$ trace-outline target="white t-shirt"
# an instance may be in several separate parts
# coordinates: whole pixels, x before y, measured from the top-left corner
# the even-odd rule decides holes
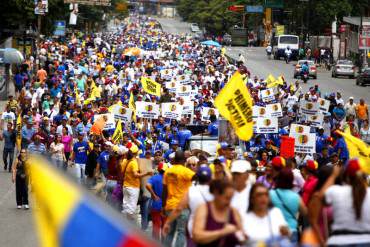
[[[14,112],[9,111],[11,112],[9,112],[3,112],[2,115],[1,119],[3,120],[4,124],[3,129],[5,130],[7,129],[7,125],[10,121],[13,125],[16,118]]]
[[[275,207],[273,207],[266,216],[262,217],[257,216],[254,212],[248,212],[242,222],[243,226],[243,230],[248,237],[249,238],[248,242],[248,246],[257,246],[261,241],[265,241],[273,237],[280,237],[280,227],[284,226],[288,226],[280,209]]]
[[[326,203],[332,206],[333,210],[333,223],[331,226],[332,231],[339,230],[344,230],[360,232],[370,232],[370,215],[369,211],[370,203],[370,188],[367,188],[367,192],[363,203],[362,210],[362,217],[360,220],[356,220],[355,212],[353,206],[352,187],[348,185],[339,186],[341,185],[333,185],[326,191],[325,196]],[[344,235],[334,235],[330,237],[327,242],[328,245],[339,245],[369,243],[370,246],[370,234],[346,234]]]
[[[251,184],[248,180],[245,189],[241,191],[240,192],[235,190],[231,201],[231,206],[238,210],[238,211],[242,218],[242,222],[249,206],[249,197],[251,186]]]
[[[63,161],[64,145],[61,143],[56,144],[56,143],[52,142],[54,143],[51,143],[50,148],[53,152],[51,156],[54,159]],[[57,153],[54,153],[55,152]]]
[[[209,191],[209,185],[193,185],[189,188],[188,193],[188,202],[190,210],[190,214],[188,222],[188,231],[191,236],[192,232],[192,231],[194,216],[196,209],[201,205],[205,203],[213,200],[213,196]]]

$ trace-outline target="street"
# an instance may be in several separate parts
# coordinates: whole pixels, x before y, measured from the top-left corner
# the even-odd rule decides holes
[[[296,81],[293,77],[294,67],[296,61],[291,61],[290,64],[286,64],[284,60],[277,61],[275,60],[268,60],[265,51],[263,47],[227,47],[227,55],[235,59],[237,59],[240,53],[245,57],[247,67],[251,72],[252,76],[256,75],[260,78],[264,78],[271,74],[276,77],[283,75],[289,83]],[[344,78],[331,78],[331,71],[324,71],[319,68],[318,71],[318,79],[310,79],[307,84],[300,83],[304,93],[315,84],[318,84],[322,94],[340,91],[346,103],[349,97],[354,97],[356,104],[362,97],[368,104],[370,101],[370,87],[355,86],[355,79]],[[158,19],[161,24],[164,31],[176,34],[190,33],[190,24],[182,22],[177,19],[169,19],[161,18]]]

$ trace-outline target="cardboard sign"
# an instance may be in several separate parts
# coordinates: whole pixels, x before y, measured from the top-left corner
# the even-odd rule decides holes
[[[148,172],[153,171],[153,167],[152,162],[150,159],[139,158],[138,161],[139,169],[141,173],[145,173]],[[141,177],[140,180],[141,188],[143,191],[145,195],[150,197],[150,193],[147,191],[145,187],[149,178],[152,176],[148,175],[147,176]]]
[[[110,113],[105,113],[107,114],[102,114],[94,115],[94,122],[98,120],[100,118],[105,118],[106,120],[104,128],[103,128],[104,130],[115,129],[115,124],[114,115]]]
[[[280,103],[275,103],[277,104],[270,104],[266,105],[266,112],[267,116],[274,117],[282,117],[282,108]]]
[[[181,118],[182,113],[182,109],[183,107],[178,103],[162,103],[161,105],[161,109],[162,115],[164,118],[180,120]]]
[[[121,120],[123,122],[131,122],[132,114],[132,110],[128,108],[122,107],[119,108],[117,114],[115,111],[114,116],[114,118],[117,120]]]
[[[315,115],[318,113],[319,107],[318,109],[318,104],[315,102],[311,102],[304,100],[303,99],[300,103],[300,109],[302,114],[309,115]]]
[[[162,79],[169,80],[171,79],[173,74],[173,70],[169,69],[165,69],[160,71],[161,77]]]
[[[166,82],[165,87],[170,91],[168,92],[175,93],[176,93],[178,86],[178,84],[176,82],[172,81],[170,82]]]
[[[278,119],[275,117],[269,117],[267,118],[257,118],[256,121],[256,133],[260,134],[277,133],[278,133]]]
[[[325,99],[319,98],[318,101],[319,109],[324,112],[328,112],[329,110],[330,105],[330,101]]]
[[[310,133],[310,127],[305,125],[293,124],[291,124],[290,129],[289,137],[290,136],[292,136],[297,133],[298,134],[306,133],[306,134]]]
[[[192,93],[193,89],[192,91],[192,86],[190,85],[177,85],[176,92],[176,97],[190,97]]]
[[[180,84],[184,85],[189,84],[191,83],[191,79],[189,75],[179,75],[175,77],[175,81],[179,83]]]
[[[210,117],[210,115],[215,114],[217,118],[219,117],[219,113],[217,109],[215,108],[206,107],[202,107],[201,116],[201,120],[204,121],[209,121]]]
[[[261,90],[260,92],[261,96],[263,102],[269,102],[275,99],[274,93],[273,89],[270,88],[270,89]]]
[[[252,108],[253,114],[253,118],[261,117],[265,117],[267,116],[266,112],[266,108],[261,106],[257,106],[255,104]]]
[[[322,126],[324,118],[324,115],[320,112],[319,112],[315,115],[307,115],[307,121],[309,121],[313,127],[318,127]]]
[[[315,153],[316,147],[316,134],[314,133],[310,133],[310,127],[308,126],[300,125],[296,124],[292,124],[291,127],[289,136],[294,138],[295,140],[295,153],[306,153],[311,154]]]
[[[144,102],[138,101],[140,102],[135,102],[136,108],[136,112],[137,116],[143,118],[156,119],[159,117],[160,113],[159,105],[154,103],[148,102]]]
[[[194,112],[194,102],[192,101],[183,101],[185,102],[181,105],[181,102],[180,105],[182,106],[182,115],[192,115]]]
[[[280,149],[280,156],[281,156],[287,159],[288,158],[293,158],[295,155],[294,150],[295,142],[295,138],[286,136],[281,136],[280,138],[281,142]]]

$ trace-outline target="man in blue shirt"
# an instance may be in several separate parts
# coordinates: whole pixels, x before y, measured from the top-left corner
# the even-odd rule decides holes
[[[211,115],[210,118],[211,123],[209,124],[208,129],[208,134],[211,136],[218,136],[218,123],[216,115]]]
[[[28,146],[31,142],[32,137],[35,133],[36,132],[34,128],[33,129],[33,124],[32,119],[28,119],[27,122],[26,126],[23,126],[21,132],[22,139],[21,144],[21,148],[23,149],[27,149]]]
[[[187,140],[191,138],[192,134],[190,130],[186,129],[184,124],[180,124],[179,127],[178,138],[179,142],[179,146],[184,150]]]
[[[163,175],[167,167],[167,165],[162,162],[160,164],[159,162],[157,169],[159,173],[149,178],[149,179],[146,185],[147,190],[150,192],[152,198],[151,215],[152,220],[153,224],[152,231],[152,236],[157,239],[160,239],[160,235],[161,227],[164,223],[164,219],[162,215],[161,216],[162,206],[162,198],[161,198],[163,190]]]
[[[97,162],[98,162],[98,166],[97,166],[104,175],[105,177],[108,173],[108,163],[110,156],[109,147],[110,146],[105,144],[102,149],[102,151],[99,156]]]
[[[43,138],[39,135],[35,135],[34,140],[34,141],[29,144],[27,149],[28,151],[28,153],[33,154],[43,155],[46,154],[46,149],[45,145],[41,142],[41,138]]]
[[[80,183],[82,183],[84,179],[85,175],[85,170],[89,148],[89,146],[87,142],[83,141],[84,137],[84,133],[79,133],[78,136],[78,142],[75,143],[73,147],[73,152],[70,159],[74,161],[75,169],[75,175],[78,179]]]
[[[179,146],[179,142],[176,140],[172,140],[170,144],[171,144],[171,148],[165,152],[164,157],[167,161],[171,160],[169,158],[170,154],[171,154],[177,151]]]

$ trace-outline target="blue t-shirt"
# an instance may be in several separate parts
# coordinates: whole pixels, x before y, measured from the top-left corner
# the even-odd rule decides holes
[[[210,136],[218,136],[218,123],[211,123],[208,127],[208,131],[210,134]]]
[[[149,184],[151,185],[154,192],[157,196],[161,198],[163,189],[163,182],[162,184],[163,178],[163,174],[158,174],[149,178],[148,183]],[[160,211],[162,208],[162,199],[161,199],[158,201],[152,200],[152,209],[158,211]]]
[[[179,146],[183,148],[185,147],[185,144],[188,139],[190,139],[190,138],[192,135],[191,131],[186,129],[185,129],[178,131],[178,136]]]
[[[89,149],[89,146],[87,142],[83,141],[82,142],[78,142],[74,144],[73,149],[74,154],[75,152],[75,158],[74,162],[78,164],[86,164],[87,160],[87,153]]]
[[[109,156],[110,158],[109,152],[105,150],[106,151],[101,152],[101,153],[98,158],[98,162],[100,165],[100,167],[104,174],[107,172],[108,166]]]
[[[275,207],[279,208],[282,212],[284,217],[288,224],[291,231],[297,231],[298,224],[296,219],[295,216],[297,213],[299,209],[300,197],[297,193],[291,190],[287,189],[276,189],[274,190],[270,190],[269,194],[270,194],[271,201]],[[277,194],[278,192],[279,196]]]
[[[346,144],[344,140],[344,138],[341,138],[337,140],[337,144],[335,145],[334,150],[337,154],[338,152],[338,150],[341,149],[341,153],[339,154],[339,158],[343,160],[347,160],[349,157],[348,149],[347,148]]]

